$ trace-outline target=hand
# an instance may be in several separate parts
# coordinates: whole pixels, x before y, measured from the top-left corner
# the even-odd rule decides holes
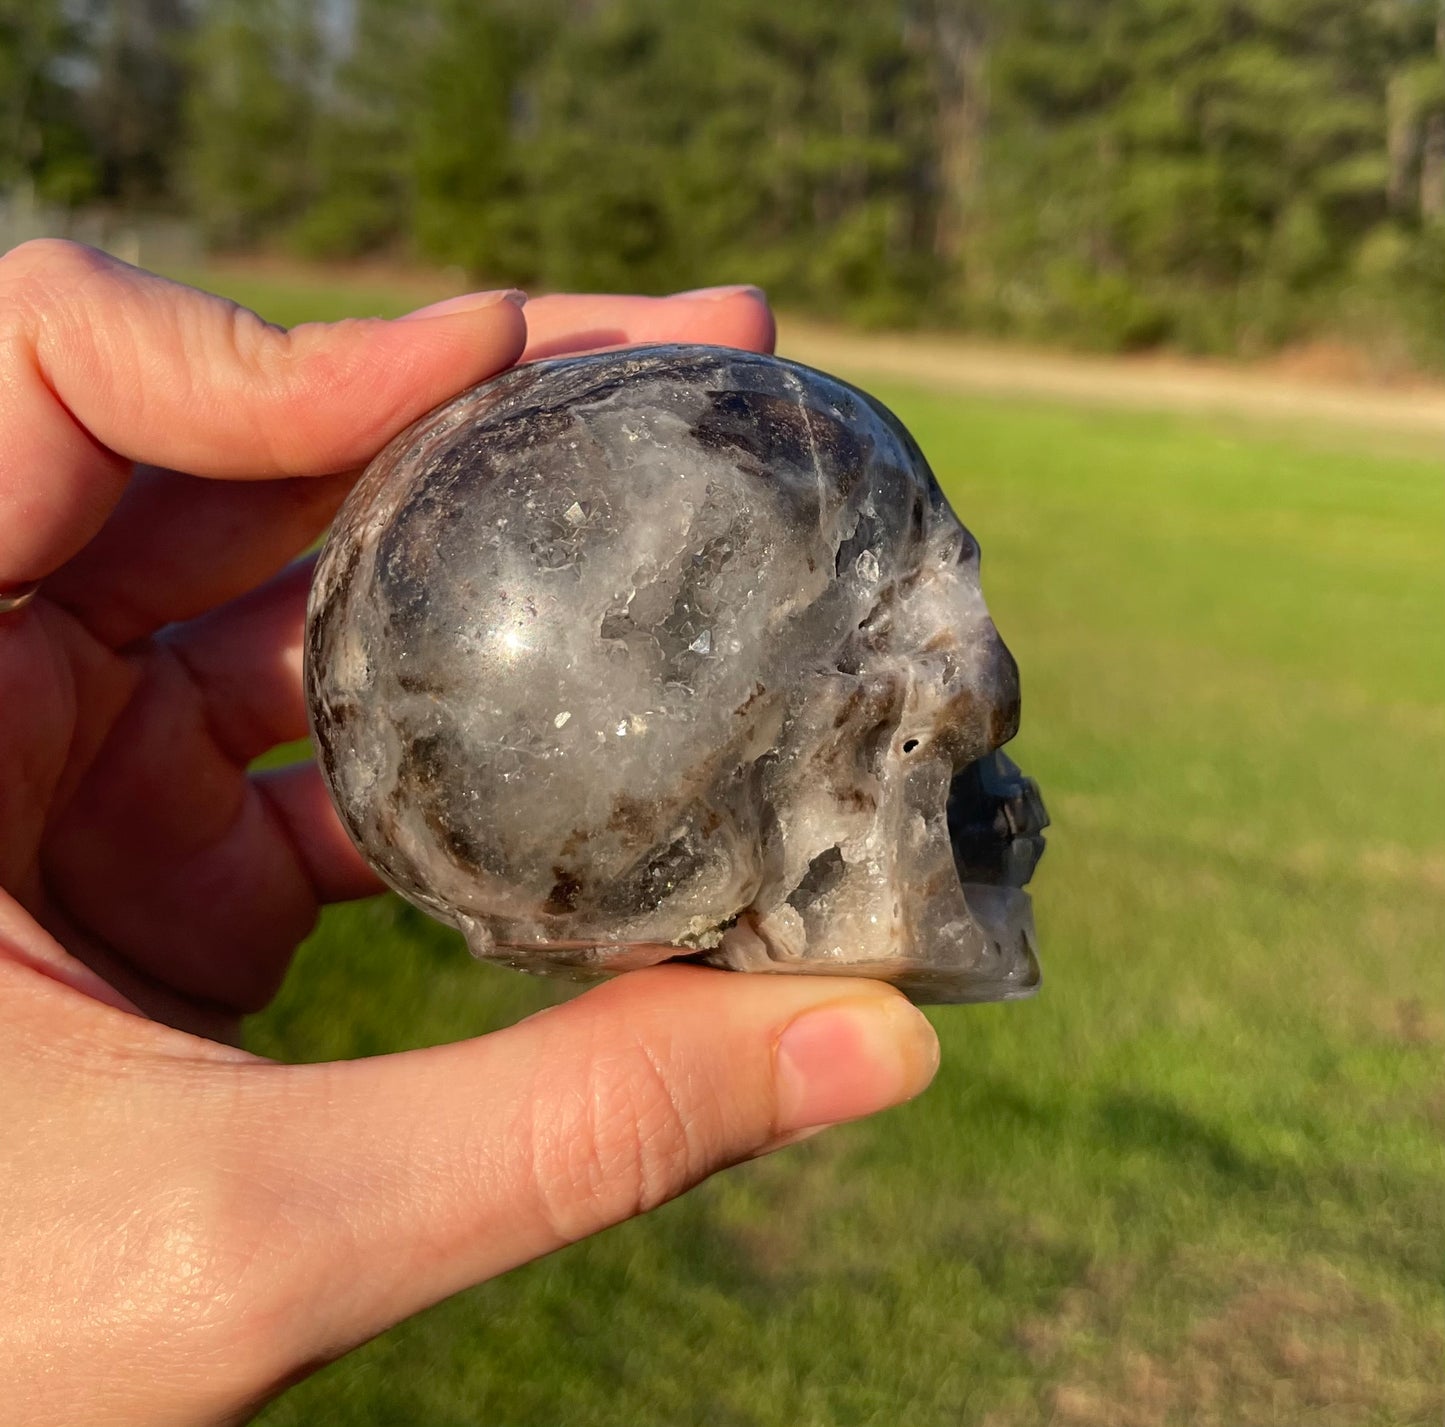
[[[632,974],[502,1032],[476,1041],[345,1064],[280,1067],[231,1046],[241,1016],[266,1004],[322,902],[372,893],[377,886],[343,834],[311,765],[252,777],[255,756],[306,732],[298,666],[309,562],[294,560],[324,528],[360,466],[405,424],[462,388],[528,358],[633,341],[689,340],[768,348],[773,324],[759,296],[746,288],[662,299],[476,294],[398,321],[363,320],[280,331],[241,309],[69,244],[42,241],[0,258],[0,593],[40,580],[39,598],[0,619],[0,1382],[8,1419],[33,1425],[234,1423],[299,1375],[446,1295],[664,1201],[719,1168],[915,1095],[931,1077],[937,1049],[927,1022],[893,991],[867,982],[743,977],[677,966]]]

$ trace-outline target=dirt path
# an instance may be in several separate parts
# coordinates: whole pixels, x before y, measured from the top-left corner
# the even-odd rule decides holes
[[[935,389],[1044,397],[1092,405],[1248,416],[1295,423],[1333,423],[1407,436],[1445,437],[1445,386],[1423,382],[1383,384],[1294,375],[1269,366],[1228,365],[1174,358],[1118,358],[1046,354],[943,337],[856,333],[785,318],[781,324],[779,352],[807,363],[865,377],[898,379]]]

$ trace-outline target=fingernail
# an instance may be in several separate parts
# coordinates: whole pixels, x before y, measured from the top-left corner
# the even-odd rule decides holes
[[[521,308],[527,300],[527,295],[519,290],[492,290],[459,295],[433,303],[406,314],[398,320],[414,320],[449,316],[496,306],[504,302],[509,302]]]
[[[786,1026],[776,1045],[777,1136],[781,1137],[866,1116],[911,1099],[927,1086],[938,1069],[938,1040],[926,1018],[902,997],[889,995],[836,1001],[803,1013]]]
[[[709,287],[683,291],[673,294],[677,297],[696,300],[719,301],[745,295],[761,301],[766,301],[766,294],[763,289],[753,285],[743,284]]]

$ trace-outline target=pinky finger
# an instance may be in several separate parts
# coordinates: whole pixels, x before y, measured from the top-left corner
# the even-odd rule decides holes
[[[326,903],[353,900],[381,893],[386,887],[369,867],[345,831],[332,804],[317,766],[310,761],[252,775],[253,783],[284,829],[320,901]]]

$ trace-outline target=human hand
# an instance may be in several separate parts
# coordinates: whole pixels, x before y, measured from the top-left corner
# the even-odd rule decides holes
[[[68,244],[42,241],[0,258],[0,594],[41,580],[39,597],[0,621],[0,1401],[27,1425],[235,1423],[300,1375],[440,1298],[664,1201],[721,1167],[912,1096],[931,1078],[937,1048],[926,1021],[891,989],[865,982],[735,976],[680,966],[635,973],[482,1040],[350,1063],[281,1067],[233,1047],[239,1017],[267,1003],[321,903],[378,890],[335,818],[312,766],[249,775],[255,756],[305,733],[299,651],[310,562],[294,559],[321,532],[362,464],[401,427],[460,389],[527,358],[626,342],[684,340],[768,348],[773,326],[765,305],[747,289],[660,299],[555,296],[526,303],[483,293],[395,322],[367,320],[279,331],[236,307]]]

